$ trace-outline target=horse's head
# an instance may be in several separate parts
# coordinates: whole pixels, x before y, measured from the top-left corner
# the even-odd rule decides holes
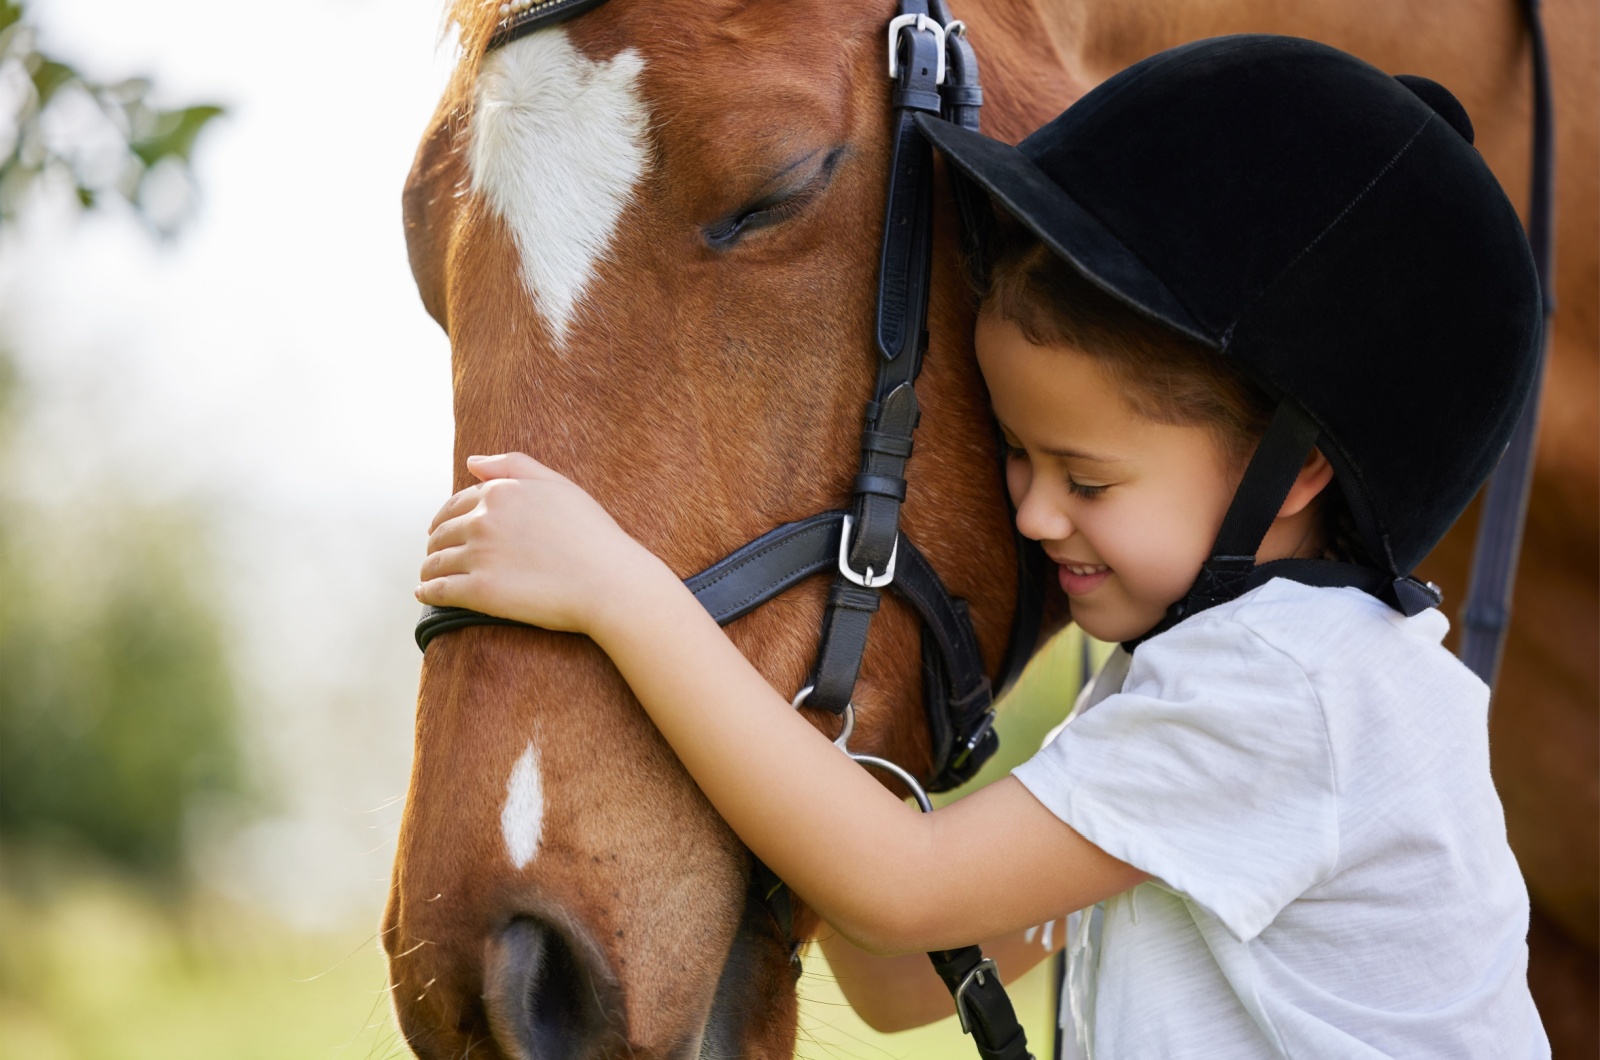
[[[404,197],[411,263],[424,303],[452,338],[458,489],[466,454],[524,449],[589,489],[632,534],[687,576],[778,524],[845,505],[857,465],[862,409],[872,389],[874,300],[889,148],[885,42],[888,2],[621,0],[487,52],[500,7],[473,0],[457,5],[465,58],[421,145]],[[749,887],[750,857],[689,780],[605,657],[584,637],[480,626],[439,638],[427,651],[419,700],[414,770],[383,934],[401,1027],[421,1057],[790,1056],[795,1004],[792,940]],[[971,304],[956,271],[953,211],[942,208],[930,319],[931,349],[918,389],[923,411],[902,525],[969,609],[992,673],[1006,640],[1014,600],[1012,544],[982,388],[970,355]],[[919,630],[910,612],[893,601],[875,619],[855,698],[860,716],[853,745],[926,772],[931,752],[919,702]],[[994,49],[986,129],[1015,138],[1064,100],[1046,40],[1010,11],[980,17],[973,39]],[[777,689],[793,693],[811,668],[828,580],[813,578],[731,625],[727,631]]]

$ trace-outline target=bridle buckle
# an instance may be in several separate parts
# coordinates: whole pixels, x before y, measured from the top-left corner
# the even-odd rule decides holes
[[[891,19],[888,26],[888,76],[892,80],[899,76],[898,43],[901,30],[909,25],[919,31],[931,32],[936,35],[938,48],[935,84],[942,85],[946,78],[946,57],[945,28],[926,14],[903,14]]]
[[[972,1034],[966,1011],[966,992],[975,980],[980,985],[985,985],[984,972],[994,975],[998,982],[998,968],[991,958],[984,957],[966,975],[954,993],[957,1012],[963,1033]]]
[[[843,518],[838,559],[838,569],[842,577],[855,584],[864,588],[878,589],[890,585],[894,580],[898,555],[898,534],[893,546],[885,571],[880,574],[868,567],[863,575],[850,567],[848,557],[854,522],[853,515],[846,513]]]

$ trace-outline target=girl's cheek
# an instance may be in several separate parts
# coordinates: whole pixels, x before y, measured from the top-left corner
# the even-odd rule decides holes
[[[1031,465],[1025,460],[1014,457],[1007,457],[1005,468],[1005,476],[1008,492],[1013,508],[1020,508],[1031,483]]]

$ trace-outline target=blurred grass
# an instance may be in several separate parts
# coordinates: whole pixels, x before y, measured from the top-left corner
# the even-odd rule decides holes
[[[804,971],[798,985],[802,1003],[795,1055],[798,1060],[971,1060],[978,1055],[954,1015],[931,1025],[896,1034],[881,1034],[870,1029],[851,1010],[818,948],[812,946],[804,959]],[[1048,960],[1007,986],[1034,1055],[1048,1060],[1051,1054],[1053,1009],[1050,1004],[1053,974]]]
[[[0,1056],[9,1060],[155,1060],[337,1058],[361,1060],[404,1055],[390,1018],[383,965],[373,933],[310,934],[288,931],[260,913],[201,897],[170,906],[124,875],[76,868],[46,873],[21,888],[10,878],[0,897]]]
[[[184,900],[100,864],[10,846],[0,852],[0,1060],[299,1060],[365,1060],[407,1055],[394,1028],[385,989],[385,969],[371,926],[324,934],[290,931],[263,913],[193,892]],[[975,1055],[954,1017],[915,1031],[886,1036],[869,1030],[848,1007],[819,951],[806,956],[798,1056],[806,1060],[969,1059]],[[1002,751],[972,785],[996,779],[1030,754],[1062,715],[1077,683],[1081,643],[1071,631],[1042,652],[1002,709]],[[1047,961],[1010,988],[1036,1055],[1049,1056],[1051,967]]]

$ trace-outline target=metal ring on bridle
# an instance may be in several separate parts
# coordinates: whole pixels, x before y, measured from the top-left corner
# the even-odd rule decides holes
[[[933,809],[930,799],[919,781],[901,766],[888,760],[874,756],[854,753],[847,750],[849,757],[858,764],[881,769],[892,774],[906,785],[922,813],[931,813]]]
[[[848,702],[843,715],[844,719],[843,725],[839,734],[833,741],[837,747],[849,754],[848,741],[853,732],[855,721],[855,708],[853,702]],[[802,706],[814,689],[814,685],[807,685],[798,691],[791,701],[791,706],[796,709]]]
[[[851,752],[847,746],[855,725],[855,707],[853,701],[846,704],[844,715],[844,724],[838,737],[833,740],[834,744],[857,764],[878,768],[890,773],[906,785],[921,811],[925,813],[932,812],[932,803],[920,781],[898,764],[876,756]],[[799,690],[791,701],[791,706],[797,709],[802,706],[815,687],[808,685]]]

